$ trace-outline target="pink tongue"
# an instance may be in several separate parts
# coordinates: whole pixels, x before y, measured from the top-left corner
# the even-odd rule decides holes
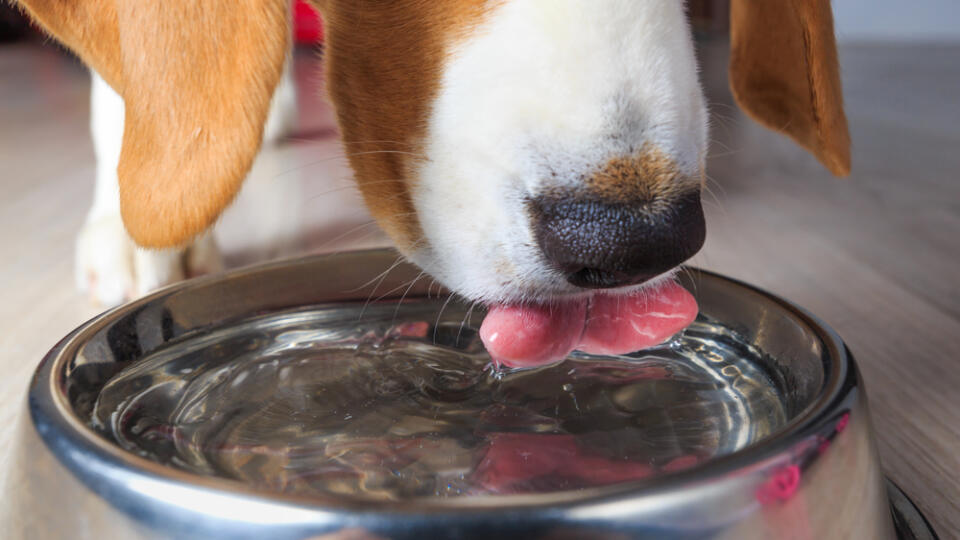
[[[691,323],[699,312],[696,302],[690,293],[675,283],[667,282],[657,288],[645,290],[631,296],[613,296],[600,293],[591,298],[588,308],[586,299],[550,306],[524,305],[501,305],[491,307],[481,326],[480,335],[487,350],[495,362],[512,367],[534,367],[561,360],[575,349],[594,354],[624,354],[659,344]]]

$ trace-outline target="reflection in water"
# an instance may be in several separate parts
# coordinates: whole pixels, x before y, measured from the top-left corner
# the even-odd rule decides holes
[[[119,373],[104,387],[96,403],[92,423],[99,432],[126,449],[153,460],[199,474],[240,480],[261,489],[308,495],[336,495],[369,500],[551,492],[636,480],[687,468],[707,459],[734,451],[771,433],[786,422],[782,400],[763,372],[764,357],[723,327],[701,320],[663,346],[624,357],[596,357],[576,353],[560,364],[532,370],[496,372],[490,365],[476,331],[479,320],[463,324],[464,313],[451,308],[438,320],[435,302],[369,305],[361,316],[361,305],[319,307],[260,318],[174,343]]]

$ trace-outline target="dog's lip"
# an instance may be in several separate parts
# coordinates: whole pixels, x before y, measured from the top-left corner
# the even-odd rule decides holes
[[[635,286],[591,292],[574,296],[550,297],[547,301],[533,302],[501,303],[488,306],[488,313],[481,326],[480,335],[494,362],[512,367],[534,367],[562,360],[574,349],[597,354],[624,354],[661,343],[693,321],[699,311],[692,295],[672,280],[660,278]]]
[[[611,296],[631,296],[646,290],[654,288],[668,280],[674,280],[681,270],[681,266],[677,266],[663,273],[641,282],[612,288],[602,288],[598,289],[577,287],[569,284],[561,277],[556,278],[560,284],[556,289],[547,291],[541,290],[531,293],[522,292],[510,294],[496,300],[478,301],[486,306],[488,310],[503,305],[528,304],[553,305],[578,300],[588,300],[599,294]]]

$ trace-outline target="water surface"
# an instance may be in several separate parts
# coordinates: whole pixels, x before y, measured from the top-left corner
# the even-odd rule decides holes
[[[324,306],[267,316],[170,344],[113,377],[98,396],[92,419],[92,427],[124,448],[155,461],[198,474],[238,480],[264,490],[305,495],[347,497],[370,500],[550,492],[640,480],[688,468],[761,439],[787,422],[782,399],[762,369],[765,357],[722,326],[701,319],[666,345],[624,357],[597,357],[576,353],[562,363],[531,370],[501,372],[492,367],[476,332],[481,318],[450,307],[439,318],[435,302]]]

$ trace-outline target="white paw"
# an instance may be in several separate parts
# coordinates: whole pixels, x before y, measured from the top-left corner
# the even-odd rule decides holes
[[[206,235],[187,249],[148,250],[137,247],[125,230],[119,216],[108,216],[89,221],[84,224],[77,238],[75,268],[76,285],[80,291],[87,294],[94,305],[105,307],[114,306],[144,295],[158,288],[194,275],[222,270],[222,260],[213,240]]]

